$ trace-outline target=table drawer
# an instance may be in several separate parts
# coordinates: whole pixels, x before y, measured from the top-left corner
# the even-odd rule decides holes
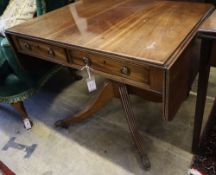
[[[51,59],[52,60],[63,61],[67,61],[67,59],[66,54],[64,49],[59,47],[48,44],[43,43],[41,42],[35,41],[31,41],[20,38],[17,39],[18,51],[20,52],[31,55],[38,57]]]
[[[85,66],[86,62],[90,62],[89,63],[92,69],[102,73],[103,75],[107,73],[107,78],[108,78],[120,81],[124,83],[132,84],[133,85],[137,85],[139,84],[153,90],[161,92],[162,91],[163,77],[163,73],[162,73],[158,70],[146,65],[138,65],[131,62],[131,61],[119,59],[115,56],[111,57],[98,53],[94,52],[95,53],[81,51],[77,50],[69,50],[69,60],[70,64],[72,64],[80,66],[80,67]]]

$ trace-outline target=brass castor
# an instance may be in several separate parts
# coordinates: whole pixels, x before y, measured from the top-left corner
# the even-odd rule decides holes
[[[28,118],[25,118],[23,121],[24,126],[26,130],[30,130],[33,126],[33,122]]]

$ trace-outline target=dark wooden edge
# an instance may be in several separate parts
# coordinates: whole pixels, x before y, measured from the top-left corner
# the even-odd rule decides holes
[[[6,36],[9,42],[12,47],[11,48],[13,52],[16,57],[17,60],[20,60],[18,59],[19,57],[15,49],[16,49],[15,43],[14,43],[12,38],[8,35],[6,33]],[[19,61],[17,61],[17,65],[18,63],[21,70],[22,68],[22,71],[26,72],[26,71]]]
[[[164,120],[170,121],[173,119],[177,112],[180,106],[187,97],[193,80],[198,72],[199,61],[199,57],[194,56],[196,57],[191,58],[194,48],[200,47],[200,43],[196,43],[196,38],[194,38],[187,46],[187,47],[176,62],[170,68],[165,71],[165,80],[164,84],[163,103],[163,116]],[[192,61],[194,61],[194,58],[197,58],[197,64],[193,64],[197,65],[197,69],[191,69]],[[192,72],[193,77],[189,75],[191,75]]]
[[[10,35],[14,35],[22,39],[26,39],[34,41],[41,42],[47,44],[54,45],[59,47],[63,47],[69,49],[76,49],[81,51],[88,52],[95,54],[99,54],[104,55],[104,56],[127,61],[133,61],[134,64],[141,65],[146,65],[158,68],[162,68],[165,66],[162,64],[156,63],[152,63],[147,60],[140,60],[140,58],[132,57],[125,55],[119,55],[115,53],[108,53],[102,50],[97,50],[93,49],[85,48],[81,46],[64,43],[57,41],[54,42],[54,41],[47,39],[36,37],[31,36],[14,32],[9,31],[9,29],[5,31],[6,36]]]
[[[68,59],[67,57],[66,61],[55,59],[50,58],[50,59],[46,57],[46,58],[37,55],[37,57],[43,60],[50,61],[56,63],[61,64],[65,66],[74,68],[80,70],[82,67],[82,65],[77,65],[73,64],[73,62],[70,57],[71,57],[69,52],[68,51],[76,48],[77,50],[82,52],[82,51],[90,54],[94,54],[104,56],[115,61],[122,60],[122,58],[120,57],[112,56],[103,54],[103,53],[85,50],[86,49],[81,49],[71,46],[57,43],[51,42],[45,40],[41,40],[37,38],[27,36],[27,37],[20,35],[21,34],[7,32],[6,35],[10,42],[13,48],[14,52],[18,55],[18,53],[16,53],[16,51],[23,54],[27,54],[25,52],[19,51],[17,50],[20,49],[16,47],[17,44],[19,48],[19,42],[17,42],[17,38],[31,41],[35,42],[39,42],[45,44],[47,44],[55,46],[62,48],[64,48],[66,56],[68,56]],[[121,78],[121,82],[125,82],[125,83],[130,85],[139,87],[139,88],[148,90],[155,93],[159,95],[163,95],[161,94],[163,93],[156,90],[150,88],[150,86],[144,83],[141,83],[122,77],[110,75],[108,73],[100,72],[102,71],[93,70],[93,72],[98,73],[101,75],[114,80],[117,81]],[[149,66],[163,71],[163,69],[164,68],[153,65]],[[133,62],[133,65],[136,66],[148,66],[150,65],[143,64],[141,65]],[[125,60],[123,57],[123,61],[127,62],[131,62],[131,60]],[[30,53],[28,54],[31,56],[35,56],[34,54]]]
[[[197,32],[201,24],[214,12],[215,8],[212,4],[212,6],[205,14],[200,20],[199,23],[196,24],[192,30],[182,42],[179,46],[173,53],[164,65],[165,65],[165,68],[166,66],[168,70],[175,62],[185,49],[187,46],[193,39],[197,34]]]
[[[197,36],[198,38],[205,39],[203,38],[208,39],[216,39],[216,31],[207,30],[203,31],[205,30],[199,30]]]

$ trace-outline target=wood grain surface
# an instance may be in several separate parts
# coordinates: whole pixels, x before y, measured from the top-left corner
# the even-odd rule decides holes
[[[197,27],[213,7],[209,4],[194,3],[182,2],[160,1],[138,0],[83,0],[76,3],[34,19],[26,23],[8,30],[8,32],[14,32],[45,40],[55,41],[60,43],[83,48],[121,56],[135,60],[144,61],[160,65],[169,64],[179,56],[185,48],[185,45],[192,39],[195,34]]]
[[[202,23],[213,11],[214,7],[210,4],[198,3],[166,1],[138,0],[80,0],[80,1],[44,15],[7,30],[6,34],[19,58],[24,54],[33,56],[70,67],[79,69],[85,65],[87,59],[93,71],[98,74],[112,80],[131,86],[133,90],[139,88],[139,94],[155,101],[162,103],[162,112],[164,120],[172,120],[181,104],[187,96],[193,79],[198,72],[197,67],[199,64],[199,55],[194,56],[193,52],[199,50],[199,44],[194,39],[198,29]]]
[[[204,34],[204,32],[209,33],[215,32],[216,34],[216,11],[214,11],[208,19],[203,23],[199,29],[199,32],[203,32]]]
[[[211,52],[210,61],[210,65],[216,67],[216,11],[214,11],[208,18],[200,27],[199,29],[199,33],[198,33],[200,38],[212,39],[213,40]]]

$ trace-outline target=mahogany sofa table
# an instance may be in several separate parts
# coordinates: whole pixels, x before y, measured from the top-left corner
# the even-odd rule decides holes
[[[192,60],[189,53],[193,44],[193,40],[200,25],[213,10],[213,6],[208,4],[181,2],[142,0],[82,0],[17,26],[6,31],[6,34],[19,58],[23,55],[29,55],[74,68],[80,69],[87,64],[91,67],[92,71],[107,78],[103,88],[99,92],[95,99],[82,111],[77,114],[56,122],[56,126],[64,127],[74,123],[79,122],[89,117],[114,97],[120,98],[132,136],[141,156],[145,169],[150,168],[150,163],[145,153],[142,139],[137,129],[135,118],[130,102],[129,95],[131,93],[141,96],[148,100],[161,102],[162,116],[165,120],[169,121],[173,119],[180,105],[187,96],[191,83],[192,68],[198,60]]]
[[[200,27],[198,31],[198,37],[202,39],[201,52],[201,56],[199,74],[198,85],[197,96],[195,114],[195,119],[196,127],[194,127],[194,132],[192,148],[193,148],[193,151],[199,153],[199,148],[201,131],[203,118],[206,99],[208,85],[208,81],[210,72],[210,68],[211,66],[215,67],[216,65],[216,11],[214,11],[211,15]]]

